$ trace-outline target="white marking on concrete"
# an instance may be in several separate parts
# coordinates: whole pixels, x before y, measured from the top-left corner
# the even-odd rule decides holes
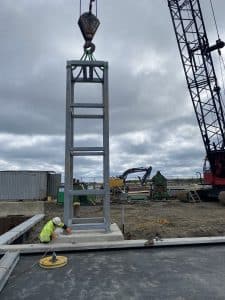
[[[6,254],[4,255],[0,261],[0,292],[1,292],[7,281],[11,273],[15,267],[19,259],[19,252],[17,251],[15,252],[6,252]]]
[[[24,222],[17,226],[13,228],[4,234],[3,233],[0,237],[0,245],[9,244],[11,243],[26,232],[27,231],[39,222],[44,218],[44,214],[39,214],[30,218]]]

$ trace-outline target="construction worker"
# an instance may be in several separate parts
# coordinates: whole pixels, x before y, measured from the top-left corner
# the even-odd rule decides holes
[[[40,232],[39,238],[41,243],[49,243],[52,239],[56,239],[57,238],[57,234],[55,233],[55,229],[58,227],[64,229],[69,234],[71,234],[71,228],[67,227],[61,220],[59,217],[54,217],[46,223],[42,229],[41,234]]]

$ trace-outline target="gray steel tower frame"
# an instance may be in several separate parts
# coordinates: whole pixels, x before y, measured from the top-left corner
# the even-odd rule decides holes
[[[66,99],[66,129],[65,152],[65,175],[64,198],[64,222],[73,229],[80,230],[103,229],[108,233],[110,230],[110,200],[109,177],[109,120],[108,97],[108,62],[91,60],[75,60],[71,61],[67,61],[67,76]],[[96,189],[78,190],[73,188],[74,158],[80,156],[103,156],[103,189]],[[77,147],[74,143],[75,130],[74,125],[74,119],[102,119],[103,125],[102,127],[103,143],[102,147]],[[73,196],[81,196],[84,195],[98,195],[103,197],[103,217],[87,218],[76,218],[73,214]],[[102,97],[101,101],[97,103],[79,102],[75,93],[75,87],[77,83],[82,84],[88,83],[97,84],[102,86]],[[89,113],[97,109],[102,112],[99,114]],[[78,109],[83,109],[86,113],[77,113]]]

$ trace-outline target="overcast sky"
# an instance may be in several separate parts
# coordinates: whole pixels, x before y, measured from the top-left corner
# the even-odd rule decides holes
[[[98,0],[98,14],[101,24],[94,39],[96,46],[95,59],[109,61],[110,111],[110,166],[112,175],[118,175],[128,168],[152,165],[154,174],[158,169],[167,176],[196,176],[196,172],[201,172],[205,153],[190,97],[188,93],[175,37],[166,0]],[[83,39],[77,24],[79,16],[79,0],[0,0],[0,35],[1,39],[0,56],[1,71],[0,76],[0,170],[22,170],[26,169],[64,171],[65,100],[66,71],[65,66],[67,60],[78,59],[83,55]],[[101,169],[100,160],[81,158],[76,164],[77,177],[98,177]],[[201,0],[210,42],[214,43],[217,37],[210,11],[209,0]],[[75,137],[84,146],[99,141],[99,136],[91,130],[92,126],[87,126]],[[221,35],[225,40],[224,0],[215,0],[215,10]],[[82,12],[87,10],[89,0],[82,0]],[[222,51],[225,58],[225,50]]]

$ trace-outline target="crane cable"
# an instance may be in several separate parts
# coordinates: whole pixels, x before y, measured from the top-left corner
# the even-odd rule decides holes
[[[224,68],[225,70],[225,61],[223,56],[221,54],[221,60]]]
[[[223,88],[224,95],[225,97],[225,82],[224,78],[223,69],[225,70],[225,66],[224,61],[222,56],[220,54],[219,59],[219,63],[221,76]]]
[[[217,33],[218,39],[220,39],[219,31],[216,19],[215,12],[212,0],[210,0],[210,3],[213,17],[216,29]]]
[[[222,54],[221,50],[218,50],[219,58],[219,63],[220,67],[221,77],[223,87],[224,97],[225,95],[225,84],[224,75],[223,71],[225,71],[225,62],[223,57]],[[215,11],[213,4],[213,0],[209,0],[210,2],[211,9],[214,22],[215,26],[217,32],[218,40],[220,40],[220,37],[219,30],[216,18]],[[223,105],[224,107],[224,104],[222,100]]]

